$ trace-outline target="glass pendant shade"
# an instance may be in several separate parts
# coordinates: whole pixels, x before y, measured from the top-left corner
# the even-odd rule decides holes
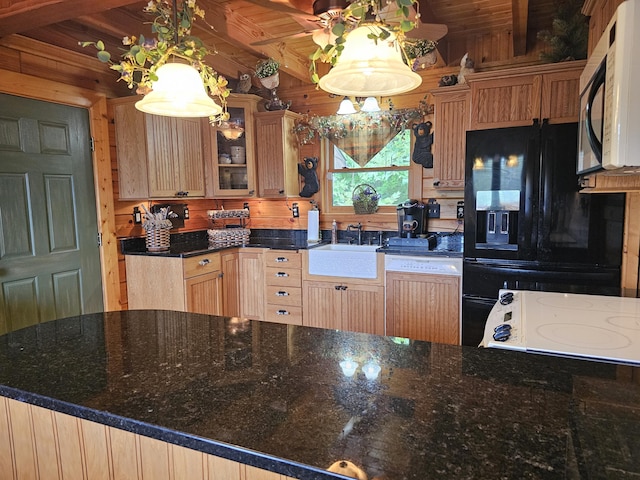
[[[381,110],[379,105],[378,102],[375,97],[367,97],[364,102],[361,108],[362,113],[363,112],[378,112]]]
[[[422,78],[403,62],[402,54],[393,34],[385,40],[376,40],[366,37],[371,33],[380,34],[380,27],[373,24],[357,27],[347,35],[343,50],[334,67],[324,76],[319,81],[319,87],[326,91],[337,95],[367,97],[389,96],[407,92],[416,88],[422,83]]]
[[[200,75],[196,69],[188,65],[179,63],[167,63],[158,68],[156,72],[158,79],[153,85],[153,90],[134,105],[137,109],[150,114],[175,117],[203,117],[216,116],[222,112],[222,108],[217,104],[207,94]]]
[[[348,97],[345,97],[341,102],[338,111],[335,113],[339,115],[354,114],[357,112],[353,103]]]

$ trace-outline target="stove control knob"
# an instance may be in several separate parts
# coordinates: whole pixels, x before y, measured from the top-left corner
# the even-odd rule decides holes
[[[505,329],[507,330],[502,330],[498,331],[493,334],[493,339],[497,341],[503,342],[509,339],[511,334],[511,330],[509,329]]]
[[[512,326],[508,324],[500,324],[494,328],[494,332],[497,333],[502,332],[506,332],[510,333]]]
[[[502,294],[501,293],[499,300],[500,304],[505,305],[506,305],[510,304],[513,300],[514,295],[513,292],[506,292]]]

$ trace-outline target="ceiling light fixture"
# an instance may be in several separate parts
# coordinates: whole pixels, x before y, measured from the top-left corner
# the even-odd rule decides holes
[[[134,105],[137,109],[146,113],[164,116],[177,117],[203,117],[216,116],[222,112],[222,108],[213,101],[207,94],[198,71],[190,65],[178,63],[167,63],[158,68],[156,72],[158,79],[153,85],[153,90]]]
[[[364,101],[364,102],[361,108],[361,112],[365,112],[370,113],[382,111],[377,100],[375,97],[367,97]]]
[[[344,44],[344,48],[336,64],[327,74],[320,78],[318,84],[320,88],[330,93],[345,96],[359,96],[364,97],[391,96],[407,92],[416,88],[422,83],[422,78],[403,62],[402,52],[394,34],[390,31],[388,37],[382,41],[371,38],[371,34],[379,37],[382,31],[381,27],[373,23],[360,26],[349,33]]]
[[[341,102],[338,111],[335,113],[338,115],[342,115],[353,114],[357,113],[357,111],[352,100],[345,96],[343,100]]]
[[[228,119],[229,115],[226,109],[227,81],[203,61],[206,56],[212,54],[201,39],[191,34],[193,22],[199,17],[204,21],[204,11],[196,6],[196,0],[183,0],[179,11],[177,0],[149,0],[142,12],[154,16],[151,29],[153,33],[157,34],[157,38],[147,38],[143,35],[123,37],[123,44],[126,48],[119,61],[113,61],[103,42],[79,42],[83,46],[93,45],[98,50],[97,57],[102,61],[110,64],[110,68],[120,74],[119,80],[126,82],[129,88],[145,96],[134,105],[139,110],[150,114],[174,117],[209,117],[211,123],[216,123]],[[219,103],[214,102],[212,96],[218,99]]]

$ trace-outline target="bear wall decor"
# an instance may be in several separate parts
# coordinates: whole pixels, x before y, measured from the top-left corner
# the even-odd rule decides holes
[[[309,198],[319,191],[320,186],[317,173],[318,159],[317,157],[305,157],[304,162],[298,163],[298,173],[303,177],[304,185],[299,195],[302,197]]]
[[[417,124],[414,124],[413,129],[415,137],[414,152],[413,150],[412,160],[416,163],[421,165],[425,168],[433,168],[433,155],[431,151],[431,147],[433,143],[433,134],[431,130],[433,124],[429,121]]]

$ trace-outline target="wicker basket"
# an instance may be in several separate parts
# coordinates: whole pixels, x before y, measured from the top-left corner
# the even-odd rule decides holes
[[[146,230],[146,247],[148,251],[153,252],[167,251],[170,247],[170,228],[155,228]]]
[[[372,214],[376,212],[378,208],[378,202],[379,196],[376,191],[371,185],[365,184],[360,184],[355,187],[352,194],[352,198],[354,209],[356,214]]]

